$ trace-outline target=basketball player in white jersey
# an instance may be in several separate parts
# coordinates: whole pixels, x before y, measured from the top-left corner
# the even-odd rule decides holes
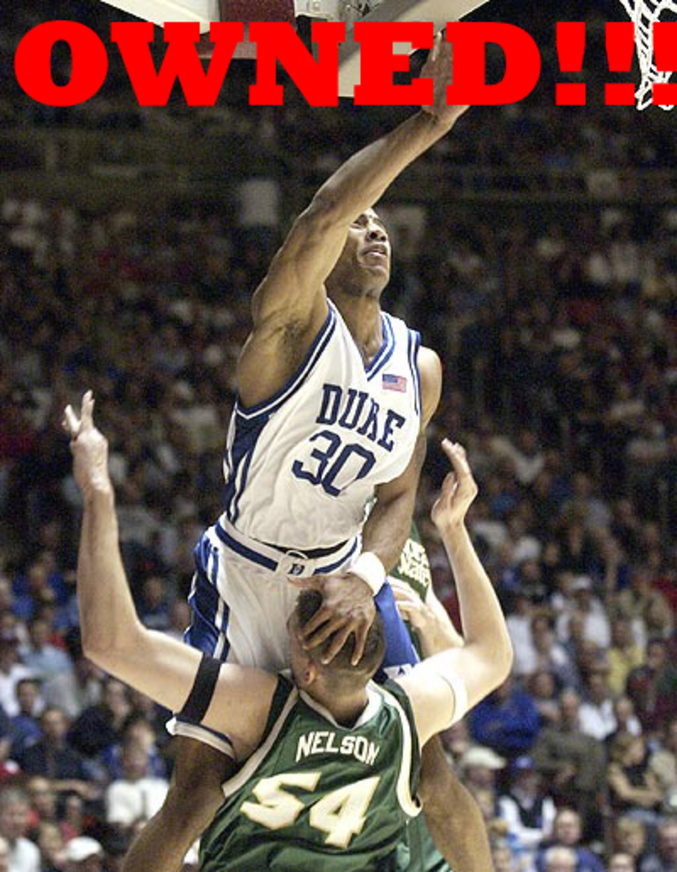
[[[386,578],[408,536],[419,474],[425,452],[425,428],[437,405],[441,389],[441,365],[435,352],[419,347],[418,335],[380,309],[380,297],[389,280],[391,250],[388,235],[373,206],[402,169],[449,131],[464,109],[446,106],[445,98],[451,72],[450,46],[439,41],[421,75],[435,79],[435,102],[350,159],[325,183],[291,229],[252,300],[253,328],[237,365],[238,398],[229,429],[225,461],[226,511],[196,546],[196,574],[190,599],[194,617],[185,639],[214,658],[276,671],[289,664],[287,621],[299,592],[289,581],[320,577],[325,604],[306,627],[309,647],[315,647],[335,632],[335,642],[326,655],[331,659],[352,632],[356,638],[354,662],[358,663],[377,605],[384,621],[387,642],[386,665],[397,670],[415,659]],[[180,857],[211,819],[223,798],[219,785],[232,773],[230,739],[179,718],[172,730],[183,737],[167,802],[134,844],[125,866],[126,872],[169,872],[178,868]],[[438,758],[424,767],[425,810],[432,824],[436,843],[451,862],[462,839],[467,848],[473,805],[445,768]],[[449,825],[449,807],[457,807],[456,832]],[[457,864],[457,872],[488,867]],[[376,501],[365,523],[364,519],[374,497]]]

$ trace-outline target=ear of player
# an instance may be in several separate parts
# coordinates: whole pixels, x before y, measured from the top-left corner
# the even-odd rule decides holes
[[[165,105],[178,79],[190,106],[210,106],[216,102],[235,51],[243,36],[244,24],[235,22],[212,23],[210,34],[215,49],[206,69],[199,58],[200,25],[196,22],[174,22],[165,24],[164,37],[168,45],[160,70],[156,70],[149,46],[154,41],[154,26],[149,22],[112,23],[110,36],[119,49],[138,100],[141,106]],[[525,30],[510,24],[491,22],[450,22],[446,29],[446,39],[453,44],[453,82],[447,89],[448,105],[502,105],[518,102],[530,94],[540,78],[541,58],[537,44]],[[15,69],[18,83],[31,99],[53,106],[74,106],[93,97],[105,82],[109,59],[105,45],[93,31],[78,22],[57,21],[40,24],[25,35],[16,50]],[[317,60],[288,22],[262,22],[249,24],[249,39],[256,44],[256,82],[248,88],[251,105],[282,105],[285,90],[277,81],[279,62],[311,106],[337,106],[339,94],[339,48],[346,38],[344,22],[315,22],[311,29]],[[402,48],[431,48],[434,37],[434,25],[430,22],[356,22],[353,31],[354,41],[360,45],[360,83],[353,88],[356,105],[433,105],[433,80],[415,77],[409,85],[393,85],[393,73],[409,69],[408,55],[397,53]],[[584,22],[562,22],[557,25],[557,47],[561,70],[566,73],[581,73],[585,51],[586,27]],[[606,42],[610,73],[630,73],[634,49],[634,22],[607,23]],[[655,63],[659,72],[677,72],[677,22],[657,22],[654,26]],[[72,75],[68,84],[56,84],[52,78],[51,55],[57,41],[68,42],[72,55]],[[495,43],[504,51],[506,64],[502,81],[486,83],[486,45]],[[605,94],[606,105],[633,105],[636,87],[630,81],[607,83]],[[587,98],[585,83],[558,83],[555,96],[557,105],[585,105]],[[677,84],[662,82],[653,84],[653,103],[664,106],[677,105]]]

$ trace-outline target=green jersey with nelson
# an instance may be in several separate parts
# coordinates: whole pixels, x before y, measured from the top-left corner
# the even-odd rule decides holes
[[[420,810],[415,798],[419,772],[419,746],[407,695],[393,681],[381,686],[369,682],[367,707],[352,728],[339,725],[327,710],[284,678],[280,677],[261,745],[234,778],[224,784],[226,800],[201,842],[201,872],[375,872],[405,872],[408,860],[406,847],[400,843],[408,820]]]

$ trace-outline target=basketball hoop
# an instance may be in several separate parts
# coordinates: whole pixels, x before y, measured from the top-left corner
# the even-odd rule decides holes
[[[672,72],[663,72],[658,70],[654,62],[653,30],[654,24],[660,21],[662,15],[666,12],[671,12],[677,14],[677,2],[673,0],[619,0],[635,25],[635,35],[637,55],[641,74],[641,79],[636,95],[638,109],[643,110],[652,105],[654,83],[665,83],[669,81]],[[661,108],[668,111],[675,107],[662,104]]]
[[[360,46],[351,39],[354,24],[358,21],[432,22],[437,32],[449,21],[458,21],[488,0],[101,0],[106,4],[161,26],[167,21],[198,22],[203,38],[201,45],[203,57],[211,57],[211,45],[208,39],[209,24],[213,21],[242,21],[246,24],[258,21],[294,21],[297,15],[332,21],[346,22],[346,42],[339,48],[339,96],[351,96],[360,77]],[[255,46],[245,41],[239,45],[234,58],[252,58]],[[410,53],[413,46],[405,44],[395,47],[398,52]]]

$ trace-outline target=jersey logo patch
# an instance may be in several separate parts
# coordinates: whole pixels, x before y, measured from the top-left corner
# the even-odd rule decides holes
[[[406,377],[389,374],[384,374],[382,377],[382,388],[388,390],[393,390],[399,392],[406,392],[407,386],[407,379]]]

